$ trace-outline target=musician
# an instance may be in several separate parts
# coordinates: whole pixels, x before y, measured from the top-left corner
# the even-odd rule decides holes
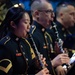
[[[50,71],[51,74],[52,72],[52,75],[56,75],[55,74],[53,70],[53,68],[58,66],[64,63],[68,63],[69,59],[67,54],[60,54],[52,60],[50,60],[51,58],[51,54],[55,52],[53,49],[53,46],[54,42],[52,41],[54,41],[52,37],[51,38],[51,34],[53,36],[52,32],[51,31],[47,29],[51,22],[52,20],[53,22],[53,17],[54,17],[53,13],[53,9],[51,4],[49,2],[40,0],[41,1],[34,1],[31,6],[32,15],[33,21],[30,31],[30,32],[32,35],[37,47],[39,52],[42,54],[43,54],[44,58],[45,56],[47,61],[46,62],[48,63],[48,67]],[[34,49],[34,46],[31,42],[31,44]]]
[[[72,34],[75,34],[75,23],[74,26],[69,28],[70,31]],[[74,5],[74,8],[75,8],[75,5]],[[75,15],[74,16],[75,17]],[[75,19],[75,18],[74,19]],[[74,21],[75,21],[75,20]]]
[[[74,22],[75,18],[74,16],[75,12],[74,6],[69,4],[64,3],[62,4],[61,4],[57,7],[56,12],[56,23],[59,34],[60,38],[64,41],[66,36],[69,34],[71,35],[71,34],[68,30],[69,27],[73,27],[74,25],[75,20]]]
[[[72,32],[72,35],[71,36],[70,35],[68,39],[70,39],[69,42],[67,42],[68,43],[71,42],[72,45],[71,45],[71,48],[73,48],[74,50],[72,50],[73,52],[72,53],[75,53],[75,24],[74,24],[74,27],[71,27],[70,30]],[[67,75],[75,75],[75,54],[73,54],[73,55],[71,59],[72,59],[72,62],[73,62],[71,69],[68,71]],[[74,17],[75,17],[75,14]],[[69,46],[70,46],[70,43]],[[75,7],[75,6],[74,6]],[[74,19],[75,19],[75,18]],[[75,21],[75,20],[74,21]],[[74,61],[74,62],[73,61]]]
[[[0,75],[29,75],[27,74],[32,75],[50,75],[49,72],[50,71],[46,68],[45,68],[41,70],[41,65],[40,65],[38,60],[32,48],[31,47],[31,46],[27,40],[25,38],[30,29],[30,18],[27,12],[20,6],[16,7],[12,7],[9,9],[3,22],[0,29],[1,29],[0,32],[1,33],[0,38],[1,38],[0,43]],[[43,63],[45,59],[42,58]]]
[[[66,3],[61,3],[63,4],[59,4],[56,9],[56,21],[57,29],[59,36],[62,40],[64,44],[64,47],[66,47],[66,44],[64,43],[65,39],[67,41],[69,40],[65,38],[68,36],[73,34],[69,31],[69,29],[67,28],[71,27],[75,26],[74,25],[75,20],[74,22],[75,19],[74,14],[75,16],[75,10],[73,5]],[[69,44],[68,42],[67,46],[70,47],[68,44]],[[71,56],[73,55],[69,54],[71,58]]]

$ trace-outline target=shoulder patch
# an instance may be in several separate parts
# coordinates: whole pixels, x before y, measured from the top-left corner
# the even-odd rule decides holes
[[[8,59],[3,59],[1,60],[0,61],[0,70],[4,72],[4,73],[8,73],[11,68],[12,68],[12,64],[10,60]]]
[[[32,34],[33,34],[36,28],[36,26],[35,25],[31,25],[30,32]]]
[[[0,40],[0,44],[1,44],[5,45],[10,39],[10,37],[8,36],[6,36]]]

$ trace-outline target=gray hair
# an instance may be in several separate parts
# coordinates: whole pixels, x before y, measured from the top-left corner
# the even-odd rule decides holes
[[[36,10],[40,10],[44,8],[45,6],[45,4],[44,3],[49,1],[45,0],[35,0],[31,5],[31,12],[34,12]]]
[[[56,12],[56,17],[60,17],[60,12],[62,12],[63,13],[68,11],[68,5],[71,5],[69,4],[62,4],[58,6],[57,5]]]

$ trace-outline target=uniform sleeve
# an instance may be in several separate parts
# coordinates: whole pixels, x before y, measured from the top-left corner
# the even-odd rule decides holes
[[[12,75],[12,67],[11,56],[10,52],[7,52],[9,51],[4,48],[0,48],[0,75],[4,75],[8,74]]]

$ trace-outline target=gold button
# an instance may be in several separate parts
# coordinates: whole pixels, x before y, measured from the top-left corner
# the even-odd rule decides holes
[[[18,53],[18,50],[15,51]]]
[[[25,55],[25,52],[22,53]]]
[[[45,30],[45,28],[42,28],[43,33]]]
[[[22,48],[23,48],[22,44],[21,47]]]
[[[20,38],[16,38],[16,41],[20,40],[18,39]]]
[[[66,29],[62,28],[62,32],[63,31]]]
[[[6,39],[9,39],[9,37],[6,37]]]

